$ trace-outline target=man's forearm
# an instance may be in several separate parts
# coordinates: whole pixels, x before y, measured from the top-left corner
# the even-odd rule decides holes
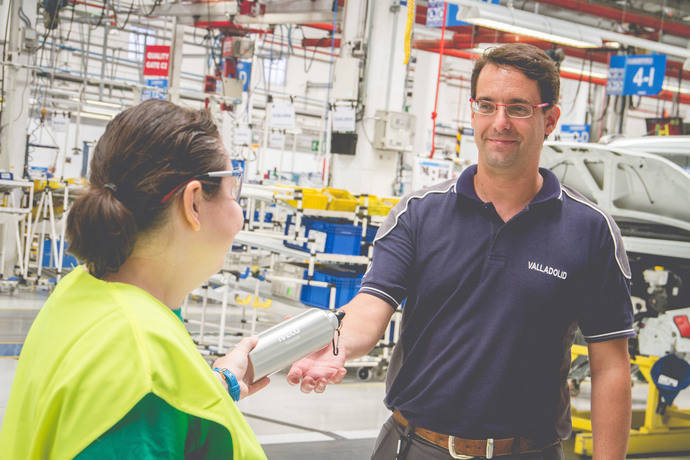
[[[373,349],[385,331],[394,310],[391,306],[376,297],[366,294],[358,294],[353,300],[342,308],[346,314],[343,321],[341,343],[347,349],[347,359],[354,359],[365,355]]]
[[[631,424],[631,390],[629,365],[599,370],[592,375],[592,394],[591,398],[592,414],[592,422],[594,449],[593,460],[611,460],[624,459],[626,453]]]

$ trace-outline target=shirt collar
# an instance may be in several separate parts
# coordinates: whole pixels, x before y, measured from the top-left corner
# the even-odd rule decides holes
[[[561,185],[556,176],[550,170],[540,167],[539,171],[543,178],[543,185],[537,194],[529,204],[532,205],[553,200],[561,200],[562,196]],[[481,200],[476,193],[474,185],[474,177],[477,171],[477,165],[473,164],[465,169],[458,178],[456,185],[457,194],[474,201],[481,202]]]

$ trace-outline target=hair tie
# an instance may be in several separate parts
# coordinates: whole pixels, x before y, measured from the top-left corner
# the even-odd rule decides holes
[[[112,183],[105,183],[103,187],[110,190],[112,193],[116,193],[117,189],[116,185]]]

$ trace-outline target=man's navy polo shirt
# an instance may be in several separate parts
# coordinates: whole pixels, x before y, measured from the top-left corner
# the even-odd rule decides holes
[[[570,349],[578,324],[588,342],[634,336],[629,284],[630,271],[618,229],[613,220],[580,195],[561,185],[551,171],[540,169],[544,185],[529,205],[505,224],[490,203],[483,203],[475,193],[473,181],[477,165],[467,168],[458,178],[407,196],[393,209],[376,236],[373,260],[363,280],[360,292],[376,296],[396,307],[406,298],[400,337],[388,371],[386,406],[400,410],[412,425],[460,437],[476,439],[518,436],[547,441],[568,437],[571,430],[567,376],[570,363]]]

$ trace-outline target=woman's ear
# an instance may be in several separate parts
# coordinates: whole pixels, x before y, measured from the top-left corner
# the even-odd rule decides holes
[[[203,195],[201,183],[197,180],[191,181],[185,186],[181,202],[184,221],[189,224],[193,231],[199,231],[201,227],[200,217],[200,213],[199,213],[201,201],[203,199]]]

